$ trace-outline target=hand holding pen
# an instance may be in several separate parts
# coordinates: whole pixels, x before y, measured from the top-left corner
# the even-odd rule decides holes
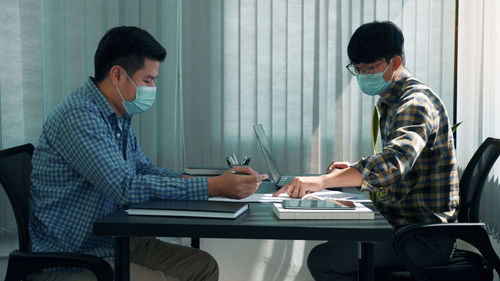
[[[229,198],[244,198],[254,193],[260,184],[262,180],[267,179],[268,175],[266,174],[259,174],[248,166],[233,166],[230,170],[219,176],[207,178],[208,190],[209,196],[223,196]]]

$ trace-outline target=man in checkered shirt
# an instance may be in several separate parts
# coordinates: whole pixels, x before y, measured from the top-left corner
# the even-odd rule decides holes
[[[92,233],[93,222],[122,206],[155,198],[175,200],[207,200],[209,196],[223,196],[231,198],[242,198],[254,193],[260,183],[268,175],[260,175],[248,167],[236,167],[220,176],[208,178],[202,177],[189,177],[166,168],[158,167],[146,158],[131,126],[132,115],[146,111],[153,103],[156,96],[155,80],[158,75],[159,64],[165,59],[166,51],[149,33],[139,28],[122,26],[109,30],[100,41],[95,54],[95,77],[91,77],[61,102],[48,117],[44,124],[41,136],[33,155],[33,164],[29,231],[33,251],[65,252],[84,253],[101,257],[113,264],[114,256],[114,241],[112,237],[97,236]],[[154,238],[131,238],[130,280],[218,280],[218,267],[216,261],[208,254],[199,250],[163,242]],[[58,269],[33,275],[33,280],[96,280],[89,271],[78,271]],[[239,172],[247,175],[241,175],[232,172]]]

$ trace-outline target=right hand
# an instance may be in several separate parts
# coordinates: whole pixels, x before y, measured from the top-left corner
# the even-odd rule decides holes
[[[223,196],[229,198],[239,199],[247,197],[251,195],[256,191],[262,180],[267,179],[268,175],[266,174],[259,174],[251,168],[247,166],[236,166],[221,175],[216,177],[207,178],[208,188],[208,194],[210,197],[215,196]],[[234,174],[232,171],[245,174],[243,175]]]
[[[275,197],[284,192],[286,192],[290,197],[295,198],[300,198],[307,194],[314,192],[319,191],[324,189],[323,185],[322,176],[310,176],[308,177],[295,177],[292,181],[288,183],[273,194],[272,196]]]
[[[350,167],[350,163],[348,162],[332,162],[329,166],[326,171],[326,174],[328,174],[335,170],[336,169],[345,169]]]

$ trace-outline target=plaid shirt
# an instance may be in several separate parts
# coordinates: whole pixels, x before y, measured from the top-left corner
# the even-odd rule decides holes
[[[383,149],[380,153],[364,158],[351,166],[358,169],[364,179],[361,190],[376,190],[382,187],[388,187],[387,193],[378,200],[376,204],[377,208],[391,224],[398,226],[416,223],[454,222],[458,213],[459,199],[459,186],[453,138],[447,112],[441,100],[435,95],[431,89],[412,77],[407,71],[403,71],[394,82],[386,93],[382,95],[377,104],[380,115],[380,130]]]
[[[131,126],[131,116],[127,114],[118,117],[90,77],[83,85],[62,101],[48,117],[44,125],[40,139],[33,156],[32,187],[31,191],[33,199],[30,206],[30,217],[29,228],[32,250],[36,252],[43,251],[83,253],[104,257],[109,261],[113,259],[114,243],[111,237],[93,235],[93,222],[122,206],[154,198],[204,200],[208,198],[206,178],[179,178],[180,174],[168,169],[158,167],[145,157]]]

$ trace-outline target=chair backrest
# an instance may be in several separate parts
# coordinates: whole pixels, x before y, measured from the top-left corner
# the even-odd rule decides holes
[[[500,154],[500,139],[491,138],[487,138],[480,146],[474,154],[472,158],[467,165],[461,178],[460,183],[460,209],[458,217],[458,222],[470,222],[474,223],[479,222],[479,210],[481,194],[489,173]]]
[[[29,235],[28,231],[29,209],[29,201],[31,197],[30,190],[31,183],[30,178],[32,167],[31,161],[34,148],[32,144],[27,144],[0,151],[0,183],[3,187],[11,203],[15,216],[18,230],[19,248],[20,251],[29,251]]]

